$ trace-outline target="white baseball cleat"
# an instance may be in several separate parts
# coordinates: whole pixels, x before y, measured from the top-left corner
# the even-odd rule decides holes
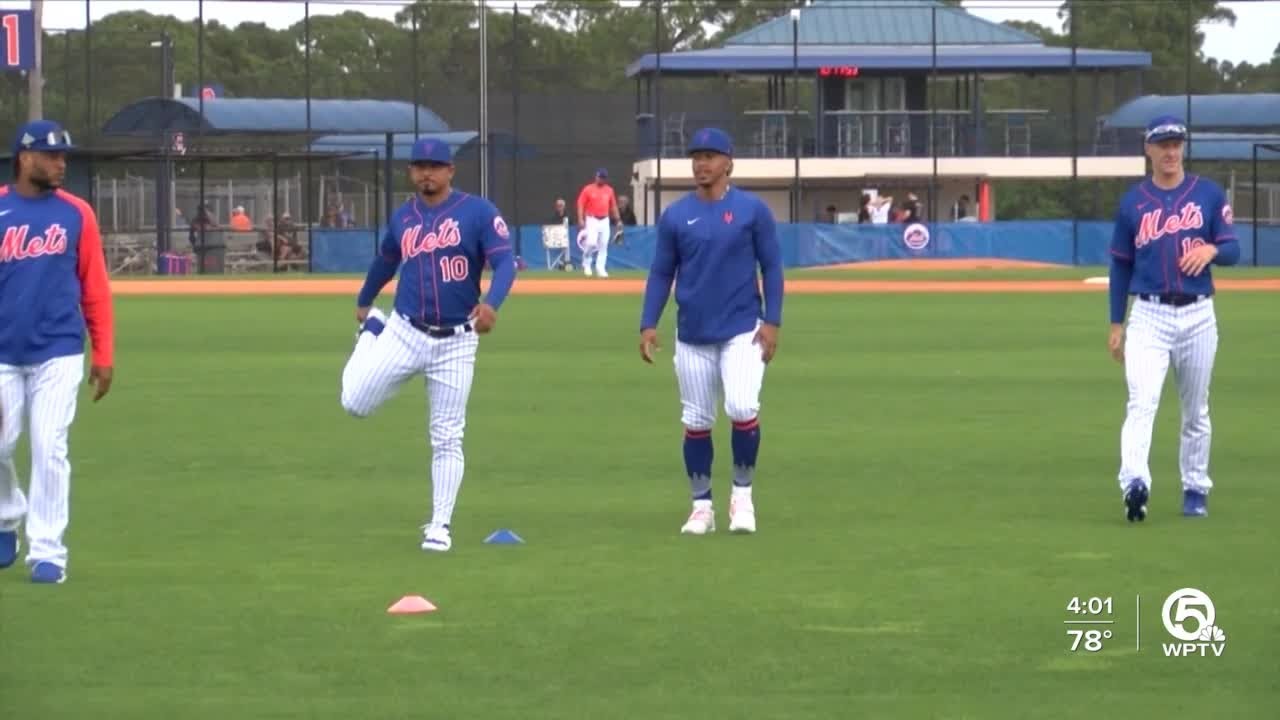
[[[441,525],[429,524],[424,529],[424,538],[420,547],[425,551],[442,552],[448,551],[451,547],[451,535],[448,525]]]
[[[591,267],[584,267],[584,275],[587,276],[592,276],[593,272]]]
[[[603,278],[608,278],[609,276],[607,272],[602,270],[597,272],[597,276]]]
[[[681,534],[705,535],[715,531],[715,521],[714,512],[710,501],[699,500],[694,502],[693,510],[681,530]]]
[[[731,533],[754,533],[756,529],[756,517],[753,503],[749,488],[744,493],[735,487],[731,497],[730,506],[730,524],[729,529]]]

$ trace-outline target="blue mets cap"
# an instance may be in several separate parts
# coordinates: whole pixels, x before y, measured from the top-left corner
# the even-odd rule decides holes
[[[74,147],[69,133],[56,122],[48,120],[34,120],[20,127],[15,137],[12,148],[12,152],[15,158],[22,151],[56,152],[70,150]]]
[[[410,163],[434,163],[448,165],[453,163],[452,153],[448,144],[432,138],[420,138],[414,144],[411,152]]]
[[[608,173],[606,168],[600,167],[595,172],[595,177],[600,178],[608,178]]]
[[[1175,116],[1165,115],[1154,118],[1148,125],[1145,134],[1145,143],[1156,143],[1170,139],[1185,140],[1188,135],[1188,130],[1184,121]]]
[[[733,145],[730,136],[725,132],[717,128],[710,127],[701,129],[695,132],[688,146],[687,154],[691,154],[701,151],[711,151],[729,156],[733,156]]]

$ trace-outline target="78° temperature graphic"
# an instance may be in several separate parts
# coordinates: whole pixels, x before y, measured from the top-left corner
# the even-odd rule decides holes
[[[1109,596],[1093,596],[1091,597],[1073,597],[1066,603],[1066,611],[1069,617],[1064,623],[1069,641],[1068,651],[1074,653],[1080,651],[1094,653],[1102,650],[1105,642],[1111,639],[1114,634],[1112,627],[1115,623],[1113,598]]]

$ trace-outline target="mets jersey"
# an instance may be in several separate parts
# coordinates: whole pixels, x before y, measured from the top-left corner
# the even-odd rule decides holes
[[[482,271],[486,262],[494,268],[487,303],[497,311],[514,283],[515,268],[509,230],[495,206],[485,199],[455,190],[442,202],[432,209],[416,194],[392,215],[357,301],[359,307],[370,307],[382,288],[400,271],[393,309],[413,320],[436,327],[463,324],[480,300]]]
[[[677,337],[682,342],[692,344],[717,344],[754,329],[759,320],[780,327],[784,282],[780,248],[774,218],[768,207],[754,194],[731,187],[721,199],[710,203],[690,192],[667,208],[659,219],[657,244],[645,291],[641,329],[657,327],[674,278],[677,309]],[[756,267],[760,268],[764,291],[763,309]]]
[[[1180,258],[1196,247],[1209,243],[1218,245],[1218,254],[1211,264],[1232,265],[1239,260],[1240,248],[1234,233],[1232,211],[1222,187],[1210,180],[1189,173],[1178,187],[1167,190],[1159,188],[1148,178],[1133,186],[1122,199],[1116,215],[1110,252],[1112,257],[1111,298],[1111,319],[1113,323],[1122,323],[1127,294],[1164,294],[1213,295],[1214,286],[1209,266],[1193,278],[1179,269]]]
[[[86,326],[92,347],[93,366],[113,365],[113,314],[108,277],[96,214],[86,201],[62,189],[33,198],[23,196],[7,185],[0,188],[0,365],[35,365],[57,357],[85,353]]]

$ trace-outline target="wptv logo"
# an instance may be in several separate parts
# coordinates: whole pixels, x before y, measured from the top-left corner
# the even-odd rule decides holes
[[[1181,642],[1161,643],[1165,657],[1221,656],[1225,648],[1226,634],[1216,623],[1216,612],[1214,604],[1207,594],[1195,588],[1184,588],[1171,593],[1164,602],[1160,616],[1168,635]]]

